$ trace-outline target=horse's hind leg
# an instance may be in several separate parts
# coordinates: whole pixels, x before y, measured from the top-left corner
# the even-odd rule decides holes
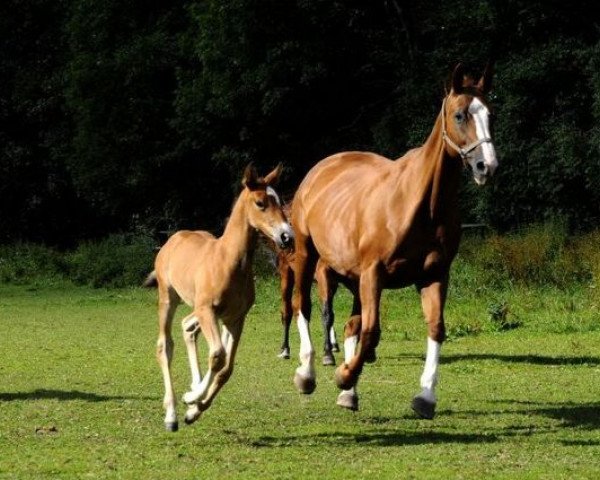
[[[417,414],[423,418],[430,419],[434,418],[437,399],[435,393],[435,388],[438,378],[438,368],[441,346],[445,338],[445,329],[443,313],[447,289],[447,279],[440,282],[434,282],[420,289],[423,310],[428,326],[427,353],[424,370],[420,380],[421,392],[413,398],[412,407]]]
[[[158,292],[159,296],[158,308],[159,324],[159,333],[156,353],[158,362],[163,375],[165,393],[163,403],[165,411],[165,428],[169,431],[177,431],[178,425],[176,411],[176,400],[170,371],[170,367],[173,355],[174,344],[171,333],[172,322],[179,300],[175,292],[159,284],[159,288]]]
[[[286,258],[279,257],[280,288],[281,296],[281,319],[283,330],[283,340],[280,353],[277,357],[284,359],[289,359],[290,357],[289,333],[293,314],[292,307],[292,296],[294,285],[294,280],[293,271]]]

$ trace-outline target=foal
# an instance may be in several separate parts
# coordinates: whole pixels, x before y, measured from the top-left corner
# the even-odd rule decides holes
[[[183,400],[188,406],[184,421],[189,424],[197,420],[203,411],[209,408],[215,396],[230,377],[245,318],[255,298],[252,262],[259,230],[282,248],[292,246],[293,232],[282,210],[279,198],[271,186],[278,180],[282,169],[281,164],[264,178],[259,178],[251,164],[246,169],[242,181],[243,189],[235,204],[222,236],[217,238],[205,231],[179,231],[170,238],[157,254],[154,271],[148,276],[147,285],[156,279],[158,290],[159,335],[157,345],[157,359],[163,374],[165,391],[164,406],[166,411],[165,426],[168,431],[176,431],[178,427],[175,396],[170,371],[174,343],[171,334],[172,321],[178,304],[183,301],[194,309],[181,321],[192,377],[191,390],[184,395]],[[209,346],[208,369],[203,379],[198,364],[196,342],[201,331]]]

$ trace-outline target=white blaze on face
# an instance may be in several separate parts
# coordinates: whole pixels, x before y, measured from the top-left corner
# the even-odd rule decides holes
[[[470,162],[474,173],[476,183],[485,183],[485,180],[494,173],[498,165],[494,147],[492,141],[485,141],[480,146],[481,155],[475,155]],[[487,139],[491,139],[491,134],[489,126],[489,110],[479,99],[475,97],[470,104],[468,109],[474,121],[478,140]]]

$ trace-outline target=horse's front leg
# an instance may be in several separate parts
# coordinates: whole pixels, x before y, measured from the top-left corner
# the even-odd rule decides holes
[[[344,390],[348,390],[355,386],[362,371],[365,362],[375,359],[375,350],[379,342],[381,331],[379,321],[379,305],[381,294],[381,289],[378,272],[378,265],[373,265],[363,271],[360,278],[359,289],[361,309],[361,322],[360,343],[358,351],[352,358],[350,362],[346,362],[336,369],[335,376],[336,383],[338,387]]]
[[[447,278],[424,286],[420,290],[423,311],[428,328],[427,350],[424,370],[420,380],[421,392],[412,399],[412,409],[422,418],[430,419],[434,418],[437,399],[435,393],[435,389],[438,379],[438,369],[441,346],[445,338],[445,327],[443,313],[447,291]]]
[[[221,341],[219,326],[214,312],[211,307],[204,307],[195,309],[193,316],[197,318],[202,332],[209,346],[209,355],[206,375],[196,387],[185,393],[183,399],[185,403],[190,404],[196,403],[205,396],[208,388],[213,381],[214,375],[223,368],[226,358],[225,350]]]
[[[225,363],[222,369],[215,373],[213,381],[212,381],[198,403],[190,405],[189,406],[185,416],[185,423],[190,424],[197,420],[203,412],[209,408],[220,389],[224,386],[233,372],[236,353],[242,333],[245,317],[245,315],[238,320],[222,327],[222,332],[221,341],[225,349],[226,355]]]
[[[314,248],[310,249],[309,243],[310,239],[297,234],[296,239],[296,250],[293,264],[295,288],[294,301],[294,309],[297,313],[297,322],[300,339],[299,357],[301,365],[295,370],[294,383],[301,393],[310,394],[316,389],[316,373],[314,363],[314,350],[311,339],[309,325],[311,309],[311,288],[314,276],[317,258]]]

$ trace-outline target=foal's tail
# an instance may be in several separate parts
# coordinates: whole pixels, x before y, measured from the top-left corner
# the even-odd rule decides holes
[[[142,284],[143,287],[150,288],[158,286],[156,272],[154,269],[146,278]]]

